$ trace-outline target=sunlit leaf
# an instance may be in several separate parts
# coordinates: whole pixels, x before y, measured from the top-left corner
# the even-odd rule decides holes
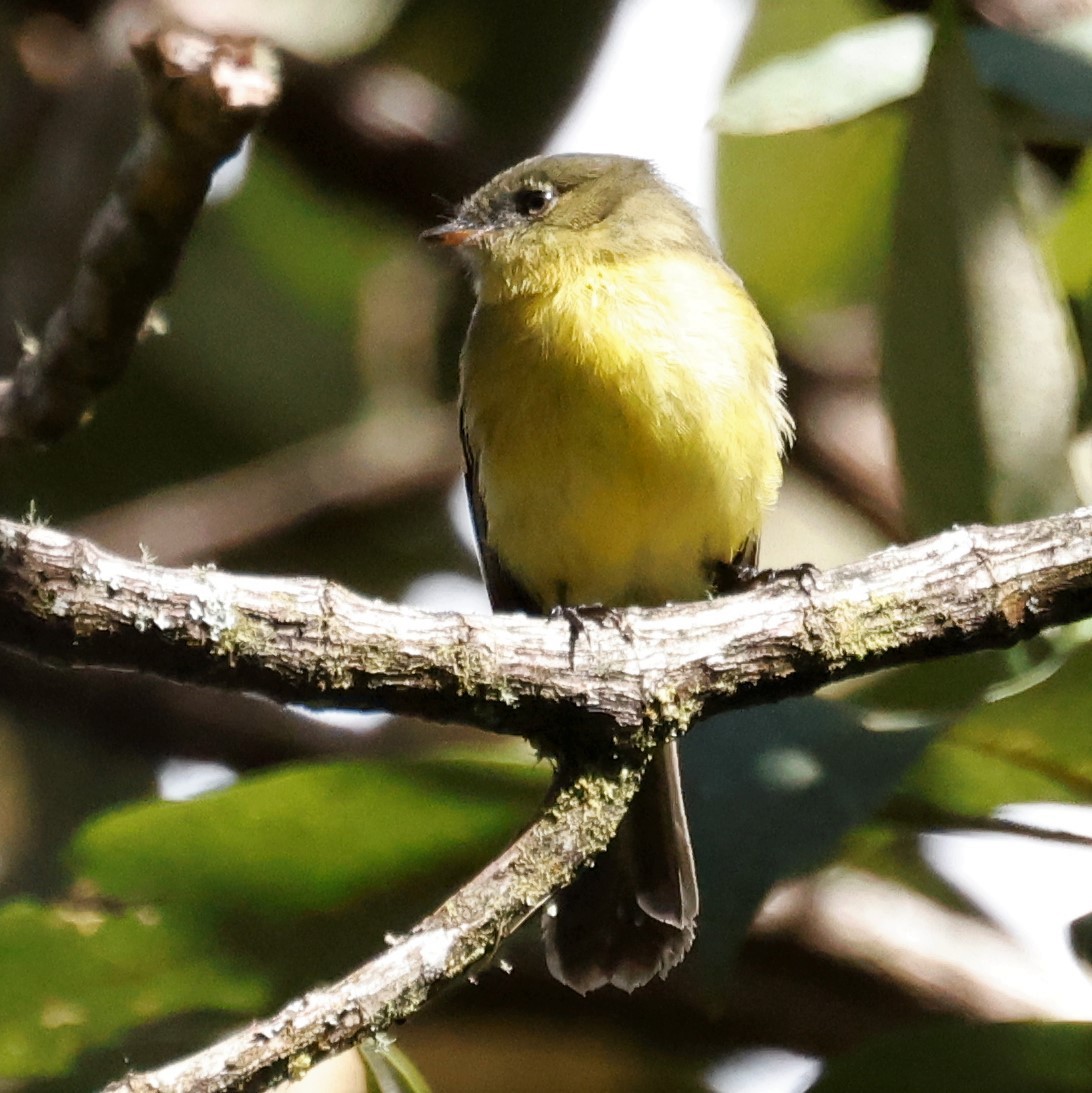
[[[905,486],[906,506],[914,532],[927,533],[965,520],[1015,520],[1069,507],[1075,497],[1066,460],[1077,400],[1077,367],[1066,318],[1037,248],[1026,230],[1013,191],[1013,157],[975,79],[967,53],[953,28],[939,35],[923,88],[915,103],[895,210],[891,268],[884,309],[884,379]]]
[[[984,703],[955,724],[926,755],[905,784],[906,792],[937,807],[967,816],[986,815],[1001,805],[1016,800],[1049,800],[1084,803],[1092,802],[1092,764],[1088,744],[1088,729],[1092,722],[1092,645],[1080,646],[1048,677],[1007,697]]]
[[[976,1026],[962,1023],[934,1025],[875,1037],[848,1054],[832,1059],[810,1093],[923,1093],[927,1091],[951,1093],[1086,1093],[1092,1073],[1092,1024],[1003,1024]]]
[[[778,57],[728,86],[711,124],[720,132],[737,135],[768,135],[835,124],[856,118],[878,107],[911,95],[920,87],[933,37],[933,24],[921,15],[902,15],[836,34],[812,49]]]
[[[712,123],[721,132],[739,135],[767,135],[836,124],[913,95],[920,89],[934,36],[934,23],[922,15],[901,15],[835,34],[815,47],[782,55],[728,85]],[[1078,35],[1030,37],[989,25],[965,29],[966,42],[982,85],[1021,105],[1021,126],[1034,125],[1033,135],[1079,142],[1092,136],[1092,58]]]
[[[721,135],[718,141],[717,192],[720,229],[728,260],[740,273],[777,335],[789,338],[813,312],[871,301],[889,250],[889,213],[905,124],[899,107],[888,107],[844,125],[767,137]],[[770,57],[811,46],[846,28],[874,20],[881,12],[880,5],[854,0],[781,0],[759,6],[737,70],[745,74]]]
[[[478,847],[483,858],[516,830],[541,792],[546,771],[483,765],[370,763],[296,766],[242,780],[233,787],[192,801],[139,804],[107,814],[87,825],[74,842],[72,856],[76,869],[112,896],[204,908],[215,914],[245,909],[248,915],[275,918],[338,905],[371,889],[385,890]]]
[[[22,901],[0,906],[0,1077],[21,1077],[63,1074],[84,1049],[114,1043],[125,1029],[196,1008],[248,1012],[269,1002],[263,982],[209,950],[207,937],[175,921],[168,925],[150,908],[115,914],[74,907],[53,907]]]

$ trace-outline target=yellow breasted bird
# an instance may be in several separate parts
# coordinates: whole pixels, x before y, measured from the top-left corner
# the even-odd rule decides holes
[[[461,357],[461,416],[468,488],[486,583],[495,610],[542,614],[559,607],[649,605],[696,599],[727,588],[738,567],[755,565],[762,518],[781,486],[783,455],[793,426],[781,399],[783,383],[769,331],[736,274],[725,265],[691,208],[642,160],[602,155],[560,155],[529,159],[497,176],[464,201],[451,221],[424,234],[456,249],[469,261],[478,298]],[[693,941],[699,899],[674,747],[671,743],[655,758],[614,842],[559,898],[556,915],[545,920],[548,965],[555,976],[581,993],[609,983],[629,991],[676,966]]]

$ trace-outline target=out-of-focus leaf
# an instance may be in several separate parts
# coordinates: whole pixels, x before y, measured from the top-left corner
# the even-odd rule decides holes
[[[1048,242],[1063,286],[1072,295],[1080,297],[1092,287],[1092,246],[1088,245],[1092,237],[1092,152],[1086,152],[1082,158],[1061,211],[1048,236]]]
[[[871,301],[889,249],[889,214],[899,153],[903,142],[904,121],[899,108],[886,108],[844,125],[771,137],[742,137],[722,134],[718,141],[717,190],[721,234],[729,262],[737,269],[779,337],[790,338],[812,312]],[[754,23],[742,53],[737,73],[750,72],[769,57],[809,47],[848,27],[872,21],[883,12],[879,5],[859,0],[782,0],[758,6]]]
[[[72,856],[76,869],[110,895],[218,914],[245,910],[247,915],[277,918],[337,906],[368,891],[390,889],[478,846],[485,855],[515,830],[542,791],[545,770],[490,765],[368,762],[297,766],[245,779],[228,789],[192,801],[135,805],[103,816],[89,824],[74,840]]]
[[[210,954],[206,936],[175,922],[168,925],[151,908],[114,915],[73,907],[49,907],[23,900],[0,907],[0,968],[4,985],[0,992],[0,1076],[12,1078],[63,1074],[84,1049],[111,1044],[128,1028],[192,1009],[217,1009],[246,1013],[268,1003],[265,986],[245,970]]]
[[[890,9],[875,0],[778,0],[777,3],[758,4],[735,68],[737,76],[752,71],[769,59],[804,50],[823,42],[831,35],[865,24],[872,24]]]
[[[258,151],[253,157],[243,193],[224,208],[239,241],[275,282],[292,293],[298,305],[330,328],[353,330],[363,272],[388,260],[399,246],[416,246],[399,225],[393,224],[378,210],[354,209],[316,190],[292,168],[269,153]]]
[[[948,26],[939,35],[921,93],[916,100],[895,208],[891,268],[884,309],[884,378],[904,482],[907,514],[914,532],[927,533],[965,520],[1015,520],[1069,507],[1075,497],[1066,459],[1077,399],[1077,369],[1066,319],[1038,250],[1026,231],[1012,189],[1013,159],[981,91],[958,33]]]
[[[769,135],[836,124],[856,118],[879,107],[913,95],[920,89],[934,37],[934,23],[922,15],[900,15],[836,34],[812,48],[780,56],[729,85],[711,124],[721,132],[738,135]],[[965,30],[967,45],[983,85],[1040,114],[1039,128],[1078,144],[1092,136],[1092,57],[1067,37],[1030,38],[989,25]]]
[[[856,828],[846,836],[838,861],[849,866],[898,883],[920,893],[942,905],[967,909],[966,900],[924,862],[920,849],[919,830],[906,824],[892,824],[885,817]]]
[[[867,711],[878,726],[885,718],[948,721],[978,701],[988,688],[1011,678],[1012,668],[1003,652],[988,650],[969,655],[910,665],[886,671],[865,681],[862,686],[854,690],[850,702]]]
[[[971,27],[967,32],[967,43],[981,81],[987,87],[1037,112],[1053,137],[1079,143],[1092,139],[1092,51],[1083,37],[1092,35],[1081,27],[1071,25],[1038,37],[1025,36],[994,26]],[[1087,27],[1092,28],[1092,20],[1081,20]]]
[[[901,15],[836,34],[812,49],[779,57],[728,86],[711,124],[720,132],[736,135],[769,135],[838,124],[910,95],[920,87],[933,37],[933,24],[921,15]]]
[[[1092,1024],[1002,1024],[982,1026],[942,1024],[876,1037],[849,1054],[831,1060],[811,1093],[988,1093],[1087,1093],[1092,1067]]]
[[[910,796],[945,810],[965,815],[986,815],[999,806],[1017,800],[1051,800],[1084,803],[1092,802],[1092,761],[1089,757],[1088,730],[1092,720],[1092,644],[1077,648],[1058,669],[1042,681],[996,701],[984,703],[957,723],[926,753],[903,788]]]
[[[817,699],[800,699],[712,718],[684,740],[682,754],[687,804],[702,893],[701,926],[690,963],[718,983],[762,898],[776,881],[814,869],[830,858],[844,835],[873,814],[934,736],[930,730],[874,732],[864,729],[850,707]]]
[[[776,333],[790,337],[812,313],[872,301],[889,247],[889,220],[898,156],[903,141],[904,119],[893,107],[838,127],[767,137],[722,137],[719,143],[718,188],[720,226],[728,260],[738,271]]]
[[[379,1093],[430,1093],[428,1083],[409,1057],[394,1044],[389,1044],[383,1047],[369,1047],[363,1044],[359,1050],[365,1069],[369,1086]]]
[[[355,355],[355,292],[366,263],[380,261],[389,249],[388,237],[342,209],[318,203],[292,175],[267,156],[256,156],[250,177],[230,203],[206,209],[189,244],[175,287],[163,305],[170,331],[139,346],[125,381],[101,398],[94,422],[46,452],[32,451],[10,462],[0,483],[0,509],[24,512],[29,498],[36,498],[44,515],[63,522],[164,485],[216,471],[349,421],[364,403]]]

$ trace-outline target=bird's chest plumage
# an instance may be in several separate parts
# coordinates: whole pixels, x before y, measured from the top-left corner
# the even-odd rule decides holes
[[[488,541],[514,576],[544,605],[559,603],[652,603],[700,597],[708,581],[707,563],[731,558],[754,533],[779,484],[783,418],[769,337],[749,300],[723,270],[661,261],[648,268],[614,269],[575,279],[563,291],[478,306],[462,361],[464,419],[486,516]],[[710,307],[710,283],[692,284],[693,278],[718,278]]]

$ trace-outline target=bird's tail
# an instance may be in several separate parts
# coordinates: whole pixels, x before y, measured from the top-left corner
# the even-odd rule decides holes
[[[610,847],[557,898],[555,913],[543,916],[548,968],[555,977],[581,994],[608,984],[630,992],[657,976],[663,977],[683,959],[693,940],[698,910],[698,891],[693,857],[682,797],[676,746],[671,742],[653,759],[629,811]]]

